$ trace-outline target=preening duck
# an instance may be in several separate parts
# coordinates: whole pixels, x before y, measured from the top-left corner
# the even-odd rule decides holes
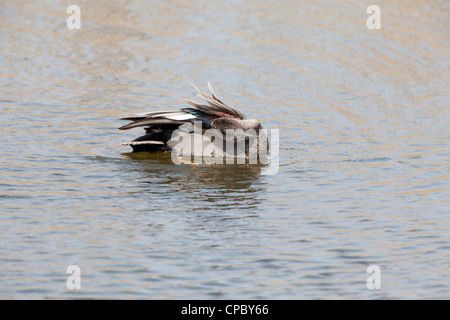
[[[130,142],[124,144],[132,147],[134,152],[165,152],[172,151],[177,141],[179,141],[173,138],[179,136],[180,131],[184,132],[192,137],[199,132],[198,127],[201,126],[200,133],[207,131],[215,130],[221,135],[225,136],[231,129],[235,131],[256,133],[256,138],[259,139],[261,135],[264,135],[264,143],[267,143],[267,137],[263,133],[261,123],[255,119],[249,119],[241,112],[225,103],[216,96],[209,82],[208,84],[210,95],[203,92],[193,85],[197,91],[196,95],[206,102],[200,103],[187,99],[179,99],[192,106],[179,109],[148,112],[129,117],[122,118],[121,120],[127,120],[132,122],[118,128],[124,130],[139,127],[145,127],[145,134]],[[245,154],[248,155],[251,150],[248,135],[245,147]],[[225,152],[226,150],[226,138],[223,138],[222,145]],[[232,140],[237,141],[236,135]],[[236,152],[236,145],[232,149]]]

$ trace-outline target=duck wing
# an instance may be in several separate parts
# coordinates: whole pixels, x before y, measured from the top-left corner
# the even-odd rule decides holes
[[[126,144],[132,146],[135,151],[164,151],[167,146],[166,144],[174,130],[178,129],[183,124],[199,121],[206,125],[206,127],[210,126],[212,121],[221,118],[244,119],[246,118],[244,114],[220,100],[214,92],[209,82],[208,84],[210,95],[203,92],[193,85],[197,92],[197,96],[206,101],[201,103],[186,99],[179,99],[193,106],[179,109],[164,110],[142,113],[132,116],[121,118],[121,120],[127,120],[132,122],[118,128],[121,130],[126,130],[137,127],[145,127],[146,134]]]
[[[121,120],[128,120],[132,122],[119,128],[121,130],[125,130],[137,127],[146,126],[153,126],[170,125],[171,127],[174,125],[181,125],[187,122],[193,121],[198,118],[201,119],[208,119],[212,116],[204,113],[192,108],[184,108],[180,110],[172,110],[152,112],[144,113],[129,117],[121,118]]]

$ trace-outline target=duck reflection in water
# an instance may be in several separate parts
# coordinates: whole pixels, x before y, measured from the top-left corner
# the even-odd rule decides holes
[[[122,154],[132,160],[133,167],[128,163],[127,168],[135,177],[137,191],[132,193],[146,193],[154,195],[159,199],[171,200],[171,204],[176,203],[175,211],[190,211],[246,209],[256,208],[264,197],[265,183],[261,171],[264,165],[201,165],[197,166],[185,164],[173,165],[170,154],[166,153],[152,154],[145,152],[143,153],[128,153]]]

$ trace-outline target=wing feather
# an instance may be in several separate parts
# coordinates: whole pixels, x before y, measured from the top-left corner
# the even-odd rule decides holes
[[[239,111],[221,101],[214,92],[210,83],[208,82],[208,86],[211,96],[202,91],[194,85],[192,85],[197,91],[196,95],[205,101],[206,103],[201,103],[188,99],[179,99],[192,106],[191,108],[185,108],[177,110],[165,110],[142,113],[133,116],[122,118],[122,120],[128,120],[132,122],[119,128],[119,129],[124,130],[142,126],[176,124],[180,125],[191,121],[196,118],[201,119],[212,120],[218,118],[229,118],[246,119],[245,115]]]

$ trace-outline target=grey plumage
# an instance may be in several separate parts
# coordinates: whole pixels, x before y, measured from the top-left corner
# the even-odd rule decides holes
[[[238,129],[247,130],[252,129],[259,132],[262,127],[259,121],[252,119],[247,119],[243,113],[232,107],[226,104],[217,96],[208,81],[208,87],[210,91],[210,96],[193,85],[197,91],[196,96],[205,101],[202,103],[187,99],[179,99],[193,106],[183,108],[176,110],[168,110],[143,113],[134,116],[121,118],[122,120],[132,121],[118,129],[125,130],[137,127],[145,127],[146,134],[126,144],[131,146],[134,152],[153,152],[172,151],[173,145],[172,134],[178,129],[188,130],[188,134],[193,134],[195,128],[192,124],[201,124],[203,129],[215,129],[225,134],[228,129]]]

